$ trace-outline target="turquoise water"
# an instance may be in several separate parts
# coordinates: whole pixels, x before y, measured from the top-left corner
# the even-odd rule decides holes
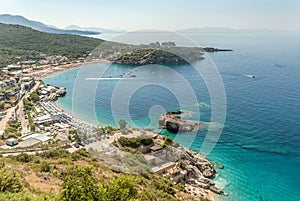
[[[219,174],[215,179],[218,186],[224,187],[229,196],[221,198],[225,200],[263,200],[276,201],[289,200],[293,201],[300,200],[300,173],[300,122],[300,62],[299,58],[300,37],[291,33],[286,33],[236,34],[190,34],[189,36],[204,46],[211,46],[234,49],[234,52],[214,53],[209,55],[213,60],[218,68],[224,82],[227,100],[226,122],[220,139],[214,149],[207,157],[211,160],[222,163],[226,168],[218,170]],[[84,84],[86,80],[81,77],[97,77],[107,68],[106,64],[89,65],[83,69],[73,69],[51,77],[44,80],[48,83],[67,88],[67,96],[62,98],[57,101],[62,107],[80,117],[92,122],[104,125],[116,123],[111,111],[113,90],[117,85],[119,80],[102,81]],[[134,124],[140,127],[155,127],[157,115],[162,112],[182,108],[175,95],[161,86],[148,85],[135,91],[129,102],[129,113]],[[209,92],[204,83],[188,65],[172,66],[172,69],[182,75],[190,84],[197,97],[201,121],[210,121],[211,115]],[[135,71],[139,78],[146,79],[149,73],[170,83],[177,73],[164,72],[154,66],[149,66],[149,72],[141,70]],[[134,67],[116,65],[112,65],[105,73],[104,77],[116,77],[124,73],[134,70]],[[206,133],[206,129],[201,129],[198,133],[190,148],[199,152]],[[124,102],[121,96],[115,95],[113,99],[116,106],[114,110],[118,118],[127,118],[121,107]],[[166,133],[184,145],[189,145],[191,135]],[[194,104],[185,103],[184,109],[195,108]],[[253,79],[242,76],[248,74],[252,74],[257,77]],[[176,81],[176,85],[180,91],[182,83]],[[130,91],[132,85],[128,85],[128,90],[125,90],[124,95]],[[186,95],[184,91],[182,96]]]

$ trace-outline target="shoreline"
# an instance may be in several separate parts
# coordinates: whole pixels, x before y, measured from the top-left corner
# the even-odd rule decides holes
[[[65,64],[60,65],[56,66],[49,67],[46,69],[45,69],[35,72],[29,74],[27,75],[35,77],[36,80],[42,80],[46,78],[50,77],[68,70],[76,68],[80,68],[88,65],[95,64],[105,64],[112,63],[108,60],[102,59],[94,59],[90,61],[85,61],[77,63]]]
[[[63,65],[56,67],[58,69],[56,69],[49,74],[44,74],[44,76],[40,76],[41,80],[55,75],[63,72],[67,70],[75,68],[79,68],[87,65],[101,63],[110,63],[110,61],[104,60],[93,60],[93,61],[81,63],[77,63],[79,64],[68,66],[70,65]],[[85,120],[75,116],[72,112],[63,108],[58,104],[57,100],[55,101],[51,101],[51,105],[52,103],[57,109],[66,114],[72,117],[73,121],[81,126],[87,126],[91,128],[93,127],[97,127],[101,126],[93,123],[91,123]],[[210,191],[206,192],[207,198],[213,201],[222,201],[222,199],[213,192],[209,190]],[[198,153],[197,153],[200,157],[205,159],[208,160],[206,158]],[[186,148],[184,148],[190,151],[194,152],[193,150]]]

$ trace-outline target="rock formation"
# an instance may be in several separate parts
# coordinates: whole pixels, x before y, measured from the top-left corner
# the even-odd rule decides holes
[[[196,128],[202,125],[202,123],[198,122],[196,123],[184,120],[182,120],[180,116],[182,113],[181,111],[177,111],[175,112],[167,112],[167,113],[160,116],[159,119],[159,124],[160,128],[163,128],[175,133],[182,132],[191,132]]]

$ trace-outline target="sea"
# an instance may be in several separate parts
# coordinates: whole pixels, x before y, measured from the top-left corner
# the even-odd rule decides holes
[[[191,46],[184,41],[192,41],[203,47],[213,47],[229,49],[234,51],[206,53],[204,59],[193,64],[171,65],[150,65],[141,67],[112,64],[92,64],[66,71],[44,79],[46,83],[61,87],[66,87],[67,92],[66,96],[58,100],[58,104],[65,110],[86,121],[97,124],[117,126],[120,119],[125,119],[131,127],[152,128],[165,135],[170,136],[183,145],[206,156],[209,160],[222,164],[224,169],[216,167],[217,173],[214,179],[217,186],[224,189],[226,196],[220,196],[220,200],[231,201],[300,201],[300,34],[292,31],[245,31],[240,32],[185,33],[179,35],[178,45]],[[191,115],[187,119],[194,115],[200,121],[210,123],[193,134],[187,133],[171,133],[165,130],[158,129],[158,116],[164,112],[182,110]],[[102,34],[96,37],[109,40],[132,43],[145,43],[159,41],[177,40],[177,36],[172,38],[169,33],[147,33],[143,32],[121,37],[117,34]],[[206,153],[202,146],[210,135],[219,134],[214,140],[210,151]],[[214,118],[213,110],[219,109],[223,110],[218,114],[223,118]],[[213,133],[208,132],[212,127],[216,127]],[[215,69],[208,73],[207,68]]]

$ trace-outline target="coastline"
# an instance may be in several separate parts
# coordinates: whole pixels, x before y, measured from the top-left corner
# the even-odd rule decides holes
[[[36,80],[41,80],[47,78],[65,71],[71,69],[85,67],[83,66],[94,64],[106,64],[111,62],[109,60],[101,59],[92,59],[94,60],[81,62],[76,63],[66,64],[55,66],[53,66],[50,70],[49,68],[45,69],[35,72],[28,74],[31,76],[35,77]]]
[[[103,60],[95,60],[91,61],[82,63],[79,63],[75,65],[63,65],[56,67],[56,69],[50,73],[46,74],[43,75],[39,77],[41,80],[55,75],[63,72],[70,69],[76,68],[83,67],[87,65],[101,63],[108,63],[111,61]],[[75,116],[72,112],[61,107],[57,102],[58,101],[55,101],[51,102],[54,106],[62,112],[71,116],[73,120],[79,124],[84,125],[86,125],[90,127],[96,127],[100,126],[89,122],[88,122],[85,120]],[[221,201],[220,197],[216,194],[209,190],[210,191],[202,191],[205,190],[199,187],[200,191],[206,192],[205,193],[206,195],[209,200],[216,201]],[[207,160],[206,158],[205,158],[201,155],[197,153],[199,156],[200,157]],[[184,149],[186,149],[193,152],[193,151],[187,148]]]

